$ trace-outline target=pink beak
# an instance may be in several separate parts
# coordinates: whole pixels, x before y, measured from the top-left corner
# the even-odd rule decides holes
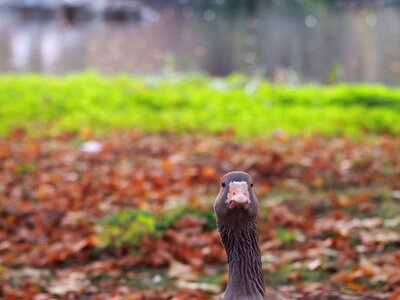
[[[231,182],[229,185],[229,189],[228,198],[226,202],[228,205],[230,209],[238,208],[242,208],[246,209],[249,207],[250,201],[247,182]]]

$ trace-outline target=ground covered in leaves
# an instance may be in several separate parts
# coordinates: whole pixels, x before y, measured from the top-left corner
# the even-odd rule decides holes
[[[212,204],[218,190],[219,178],[229,170],[245,170],[253,176],[260,205],[259,227],[263,263],[269,299],[400,299],[400,137],[382,136],[363,141],[315,136],[306,138],[288,138],[281,134],[271,138],[262,138],[240,141],[227,134],[209,136],[192,136],[169,134],[143,134],[139,132],[115,132],[104,138],[96,138],[86,131],[76,134],[65,134],[51,138],[31,138],[21,130],[14,130],[9,137],[0,139],[0,299],[219,299],[227,280],[226,258],[216,230]]]

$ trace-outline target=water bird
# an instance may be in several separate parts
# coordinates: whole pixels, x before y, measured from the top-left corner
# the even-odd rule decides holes
[[[249,174],[239,171],[236,171],[228,173],[222,177],[220,184],[220,190],[214,204],[214,209],[217,219],[217,226],[221,236],[221,240],[227,254],[229,270],[228,281],[227,287],[224,296],[224,300],[265,300],[265,286],[262,268],[261,255],[259,245],[259,234],[257,229],[258,201],[253,191],[253,181]]]

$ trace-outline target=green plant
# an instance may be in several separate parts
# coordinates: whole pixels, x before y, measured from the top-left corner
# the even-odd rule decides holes
[[[97,228],[104,247],[118,247],[124,244],[131,245],[139,245],[141,240],[145,235],[152,237],[162,236],[167,229],[172,228],[175,222],[187,215],[193,215],[205,218],[207,222],[203,230],[212,230],[216,229],[216,223],[214,213],[211,211],[200,211],[181,206],[167,211],[166,211],[159,215],[156,215],[151,212],[135,209],[127,209],[105,216],[97,222]]]
[[[285,244],[289,244],[296,240],[296,234],[292,231],[286,228],[284,228],[280,227],[282,228],[277,228],[277,238]]]
[[[83,127],[91,129],[97,133],[106,132],[112,128],[136,128],[150,132],[170,131],[181,132],[216,132],[232,129],[241,137],[268,135],[278,129],[293,135],[306,135],[318,132],[329,135],[347,134],[355,137],[365,133],[385,133],[396,134],[400,132],[400,125],[397,121],[400,115],[400,88],[392,88],[379,85],[354,84],[292,86],[274,85],[265,80],[249,78],[240,74],[235,74],[225,78],[217,78],[198,75],[175,75],[171,74],[166,77],[131,77],[124,75],[113,77],[103,77],[93,72],[63,77],[52,77],[40,75],[0,75],[0,133],[6,134],[14,127],[22,127],[36,132],[39,126],[45,134],[55,134],[65,131],[79,131]]]
[[[111,214],[103,218],[98,222],[97,226],[102,242],[104,246],[114,246],[118,247],[124,244],[134,245],[139,243],[143,236],[149,234],[149,235],[154,234],[156,227],[156,222],[154,217],[150,212],[133,209],[127,209],[119,212]]]

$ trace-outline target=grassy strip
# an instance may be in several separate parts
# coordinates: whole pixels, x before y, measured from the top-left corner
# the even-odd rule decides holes
[[[175,222],[184,216],[194,216],[203,218],[205,220],[204,229],[209,230],[216,230],[216,219],[213,211],[208,209],[203,211],[189,207],[182,206],[174,209],[165,211],[158,215],[148,211],[133,209],[126,209],[106,216],[99,220],[97,224],[97,229],[100,235],[102,247],[118,247],[124,244],[131,245],[140,245],[144,236],[147,235],[153,237],[162,236],[166,230],[172,228]]]
[[[0,76],[0,133],[5,134],[13,127],[31,128],[38,125],[46,127],[45,133],[56,133],[64,131],[78,131],[85,126],[97,132],[104,132],[112,128],[138,128],[148,131],[166,131],[185,132],[189,131],[212,132],[233,129],[241,136],[266,135],[279,128],[293,135],[319,132],[330,135],[347,134],[354,136],[364,133],[388,133],[395,134],[400,132],[400,123],[396,121],[400,115],[400,88],[390,88],[382,86],[352,85],[319,86],[311,85],[296,87],[272,85],[266,81],[247,78],[241,75],[233,75],[225,79],[213,78],[193,75],[181,76],[132,78],[128,76],[121,76],[106,78],[94,73],[87,73],[60,78],[37,75],[28,75],[18,76],[6,75]]]

